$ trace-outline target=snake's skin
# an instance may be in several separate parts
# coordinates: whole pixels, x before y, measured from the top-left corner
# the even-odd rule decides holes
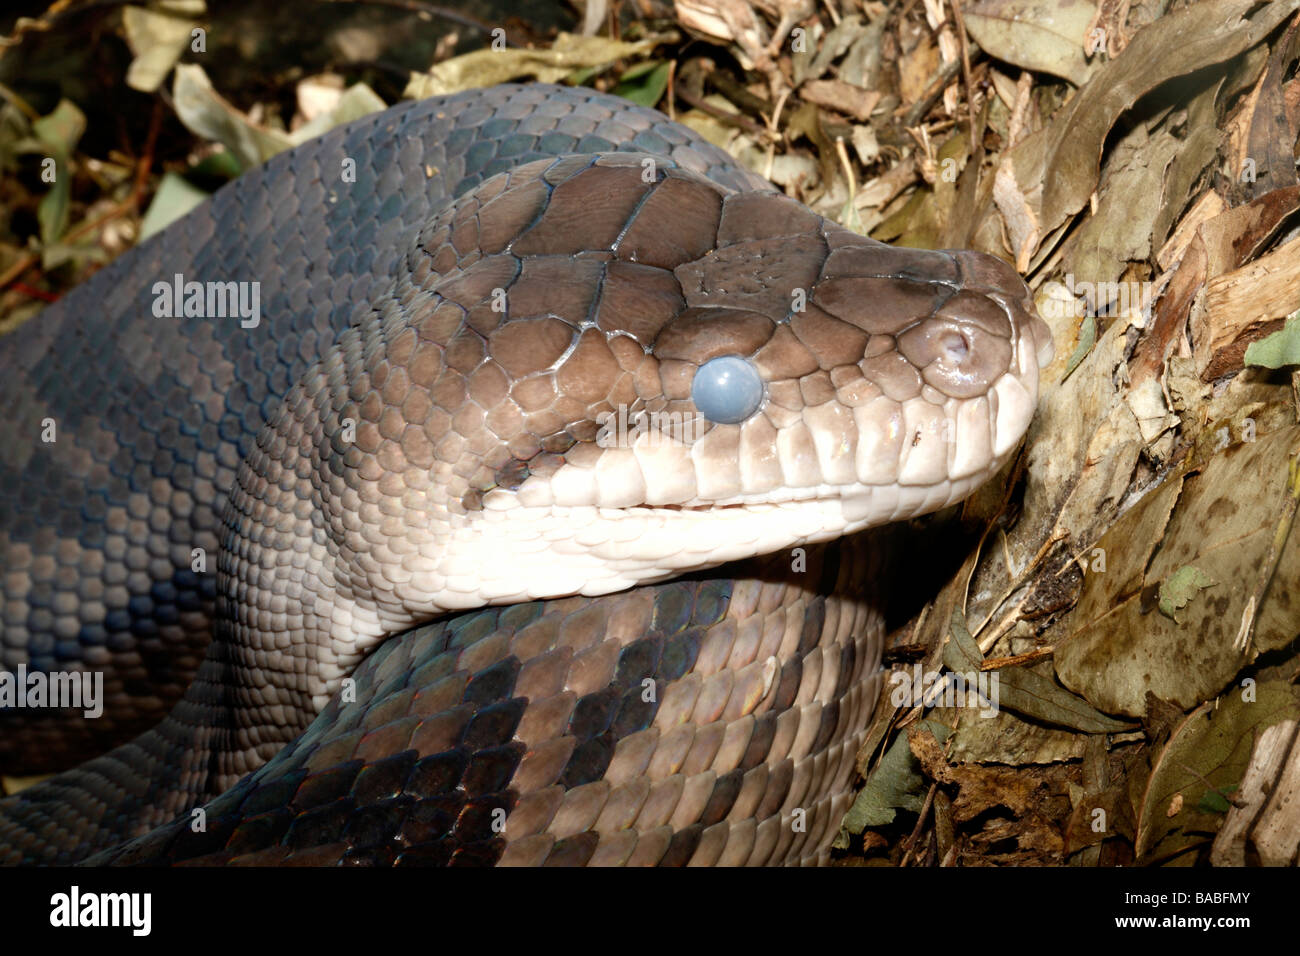
[[[0,803],[0,861],[93,862],[704,863],[820,862],[847,798],[853,758],[880,679],[879,554],[858,531],[958,501],[993,474],[1013,451],[1030,419],[1051,341],[1015,271],[987,255],[889,249],[818,218],[660,114],[588,91],[539,85],[500,87],[395,107],[291,151],[237,180],[185,219],[122,258],[0,344],[0,540],[4,669],[103,671],[105,716],[0,710],[0,770],[56,769],[138,734],[133,740]],[[159,317],[151,289],[180,273],[187,280],[260,282],[261,320]],[[691,398],[696,369],[722,355],[742,355],[763,379],[763,406],[737,425],[702,420]],[[617,409],[667,413],[658,441],[608,448],[598,424]],[[648,583],[773,551],[763,562],[697,573],[680,584]]]

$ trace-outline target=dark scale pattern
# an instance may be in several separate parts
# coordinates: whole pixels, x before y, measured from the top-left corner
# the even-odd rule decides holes
[[[864,593],[863,581],[880,581],[881,563],[866,534],[809,552],[807,572],[792,573],[784,555],[720,569],[687,580],[590,600],[575,598],[466,613],[389,640],[356,671],[356,701],[330,703],[308,729],[264,767],[206,806],[207,832],[194,832],[188,815],[88,862],[114,864],[515,865],[698,865],[821,861],[848,801],[853,762],[866,717],[878,693],[881,622]],[[737,678],[726,698],[706,705],[697,685],[716,675],[665,673],[660,649],[693,634],[692,647],[711,624],[720,633],[750,631],[762,636],[749,652],[732,643],[723,662],[758,679]],[[564,643],[575,622],[594,613],[602,622],[634,613],[643,622],[595,676]],[[390,726],[402,726],[402,744],[375,758],[358,758],[366,738],[353,732],[381,711]],[[479,699],[479,689],[522,681],[543,691],[527,697]],[[501,656],[466,674],[460,665],[479,646],[503,637]],[[583,748],[600,743],[601,771],[584,777]],[[830,675],[836,693],[828,700],[813,700],[812,691]],[[628,706],[642,697],[642,679],[653,681],[653,701],[642,709]],[[570,688],[575,680],[597,688],[578,696]],[[568,662],[547,678],[547,661]],[[821,595],[808,588],[819,577],[827,585]],[[818,661],[816,679],[804,679],[811,661]]]
[[[338,332],[359,319],[368,289],[400,268],[411,240],[438,210],[497,172],[573,149],[573,144],[615,118],[632,136],[600,149],[641,150],[635,137],[663,124],[662,115],[592,91],[539,85],[498,87],[397,105],[278,156],[224,188],[178,223],[132,250],[3,340],[0,355],[0,572],[0,670],[95,667],[105,673],[106,714],[91,722],[63,712],[0,711],[0,772],[29,773],[60,769],[157,724],[192,679],[211,634],[219,518],[238,463],[280,398]],[[153,313],[155,282],[187,281],[260,283],[261,323],[245,330],[237,318],[157,318]],[[767,186],[690,132],[678,129],[669,155],[681,152],[682,165],[736,189]],[[91,556],[121,554],[125,574],[110,577]],[[58,428],[54,444],[41,443],[42,421],[50,417]],[[206,571],[190,571],[193,548],[206,552]],[[355,160],[356,183],[340,178],[344,158]],[[554,120],[556,132],[541,132],[542,118]],[[53,611],[65,594],[72,612]]]

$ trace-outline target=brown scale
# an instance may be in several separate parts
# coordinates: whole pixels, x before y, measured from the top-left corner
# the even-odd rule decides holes
[[[397,637],[358,669],[356,702],[330,704],[305,735],[269,766],[208,805],[208,831],[195,834],[183,819],[91,861],[95,863],[480,865],[728,865],[825,862],[829,840],[846,808],[858,733],[851,734],[879,692],[874,662],[882,631],[862,582],[882,583],[883,557],[860,536],[840,544],[809,549],[807,572],[791,573],[787,557],[758,560],[674,583],[591,600],[571,599],[474,612]],[[643,676],[655,682],[658,703],[639,708]],[[494,823],[494,810],[506,811],[504,830]]]

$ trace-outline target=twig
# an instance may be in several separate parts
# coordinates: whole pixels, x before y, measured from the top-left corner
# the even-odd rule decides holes
[[[676,95],[689,105],[721,121],[741,128],[762,140],[766,139],[767,133],[765,129],[747,117],[736,113],[730,113],[706,102],[702,97],[698,97],[686,89],[684,85],[677,88]]]
[[[1046,647],[1018,655],[996,658],[988,658],[981,661],[979,671],[990,671],[1002,668],[1020,666],[1054,655],[1054,647]]]
[[[917,102],[912,105],[904,116],[902,123],[904,128],[917,126],[922,118],[939,98],[949,82],[956,76],[960,68],[960,63],[958,59],[942,64],[939,73]]]
[[[923,806],[920,811],[914,828],[905,841],[906,847],[904,854],[899,863],[900,868],[906,866],[921,836],[923,826],[927,819],[938,787],[937,783],[932,783],[927,793]]]
[[[677,60],[674,58],[669,61],[669,72],[667,86],[667,114],[671,121],[677,121],[675,99],[675,83],[677,67]]]
[[[0,83],[0,96],[21,111],[29,120],[34,121],[40,118],[39,112],[33,107],[22,97],[3,83]]]
[[[972,152],[976,150],[975,138],[976,134],[976,116],[974,102],[974,91],[970,63],[969,46],[962,13],[960,0],[950,0],[960,45],[963,82],[966,88]]]

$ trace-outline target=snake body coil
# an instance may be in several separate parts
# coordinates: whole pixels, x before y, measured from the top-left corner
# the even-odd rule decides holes
[[[878,687],[881,622],[873,589],[884,561],[858,531],[956,502],[993,474],[1021,439],[1052,343],[1015,271],[984,254],[891,249],[820,219],[663,116],[587,90],[503,86],[394,107],[277,157],[105,270],[4,341],[0,390],[13,413],[0,421],[0,555],[4,555],[3,668],[103,672],[107,699],[101,721],[62,711],[1,711],[0,770],[58,769],[114,744],[116,748],[0,803],[0,860],[126,862],[753,864],[824,860]],[[257,321],[204,311],[226,283],[257,283]],[[181,310],[156,302],[175,286]]]

